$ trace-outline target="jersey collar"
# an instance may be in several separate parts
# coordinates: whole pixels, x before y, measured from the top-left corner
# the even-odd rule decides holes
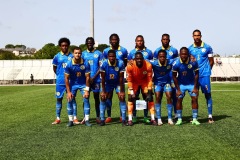
[[[202,42],[200,47],[202,47],[200,48],[204,47],[204,42]],[[193,45],[194,48],[199,47],[195,45],[195,42]]]
[[[135,48],[136,51],[139,51],[141,49]],[[143,50],[140,51],[142,51],[146,50],[146,47],[144,47]]]
[[[80,62],[79,64],[83,64],[83,59],[81,57]],[[74,59],[72,59],[72,64],[74,65],[78,64],[74,62]]]
[[[169,50],[171,46],[169,44],[168,48],[164,48],[162,45],[161,49],[164,50]]]
[[[108,59],[108,62],[109,66],[114,66],[115,68],[117,60],[114,61],[116,62],[112,65]]]
[[[121,50],[121,46],[119,45],[117,50]],[[110,49],[112,49],[112,46],[110,46]]]
[[[89,51],[87,48],[87,52],[92,53],[96,50],[94,47],[93,51]]]
[[[188,60],[184,63],[187,64],[189,63],[189,57]],[[181,59],[180,57],[180,63],[183,63]]]
[[[158,61],[158,62],[161,68],[161,66],[166,66],[167,64],[167,60],[165,60],[165,64],[163,65],[161,64],[159,60]]]
[[[69,52],[66,54],[65,54],[61,51],[59,52],[63,55],[69,56],[68,55],[71,53]]]

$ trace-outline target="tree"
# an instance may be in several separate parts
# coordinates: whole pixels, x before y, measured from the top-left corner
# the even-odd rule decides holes
[[[74,48],[78,47],[75,45],[70,45],[69,50],[69,51],[73,53]]]
[[[52,43],[49,43],[45,45],[44,46],[44,47],[35,53],[37,54],[34,54],[34,57],[37,59],[52,59],[56,53],[58,53],[60,50],[58,46],[54,46],[56,45]]]
[[[26,46],[24,45],[16,45],[15,48],[21,48],[26,49]]]
[[[12,44],[7,44],[6,46],[5,44],[5,49],[14,48],[16,47]]]
[[[99,51],[103,52],[104,49],[110,47],[106,44],[99,44],[97,48]]]
[[[3,60],[10,60],[17,59],[19,58],[12,53],[12,52],[0,50],[0,59]]]

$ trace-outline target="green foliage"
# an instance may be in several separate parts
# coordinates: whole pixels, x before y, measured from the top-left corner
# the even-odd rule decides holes
[[[14,48],[16,47],[12,44],[9,44],[5,45],[6,50],[7,49],[10,48]]]
[[[34,57],[37,59],[52,59],[56,53],[58,53],[60,51],[59,46],[55,46],[55,44],[51,43],[46,44],[42,49],[41,49],[34,54]]]
[[[132,127],[123,127],[118,123],[119,117],[119,103],[116,95],[114,94],[112,112],[113,122],[102,127],[95,124],[95,112],[93,94],[90,99],[91,107],[90,121],[94,125],[90,128],[83,125],[78,125],[71,128],[66,127],[68,121],[66,105],[66,96],[63,100],[63,107],[61,117],[62,122],[58,125],[51,125],[55,118],[55,107],[56,99],[54,98],[55,86],[2,86],[0,90],[1,99],[0,108],[0,135],[1,139],[0,152],[0,159],[101,159],[200,159],[240,159],[240,154],[239,150],[240,146],[239,122],[240,116],[239,111],[239,96],[240,84],[212,84],[212,93],[214,104],[214,114],[215,124],[207,124],[207,109],[203,94],[199,94],[199,116],[200,126],[193,126],[188,122],[191,115],[191,101],[188,95],[184,98],[183,119],[184,124],[181,126],[168,126],[167,121],[166,101],[164,95],[162,105],[162,113],[164,125],[160,127],[158,126],[145,125],[141,123],[137,124]],[[78,117],[82,119],[82,98],[79,93],[76,98],[78,105]],[[138,111],[137,116],[143,116],[143,111]],[[237,91],[221,91],[219,90],[239,90]]]
[[[104,49],[110,47],[106,44],[99,44],[97,48],[99,51],[103,52]]]
[[[0,50],[0,60],[11,60],[18,59],[18,57],[14,55],[14,53],[7,51]]]
[[[84,51],[88,48],[87,47],[85,44],[80,44],[79,46],[83,52]]]
[[[24,45],[15,45],[15,48],[21,48],[26,49],[26,46]]]
[[[74,48],[78,47],[75,45],[70,45],[69,50],[69,51],[73,53]]]

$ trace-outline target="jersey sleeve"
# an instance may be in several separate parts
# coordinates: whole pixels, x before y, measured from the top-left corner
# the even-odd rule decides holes
[[[148,52],[149,56],[149,60],[152,60],[153,58],[153,53],[150,49]]]
[[[153,74],[152,67],[151,63],[147,63],[147,72],[148,86],[148,90],[152,89],[152,76]]]
[[[156,59],[158,59],[157,55],[158,57],[158,53],[159,49],[158,48],[154,51],[153,56],[153,58]]]
[[[58,57],[59,56],[55,55],[52,62],[53,65],[56,66],[58,65]]]
[[[213,51],[211,46],[208,46],[208,57],[213,57]]]
[[[127,77],[128,87],[129,89],[133,89],[133,81],[132,83],[133,77],[132,73],[133,67],[131,65],[127,65]]]
[[[120,61],[119,64],[119,72],[125,72],[125,67],[123,61]]]
[[[90,72],[90,66],[88,62],[89,61],[85,61],[84,63],[85,69],[85,74],[91,73]]]
[[[105,68],[107,60],[104,60],[101,65],[100,68],[100,72],[105,72],[106,68],[106,66]]]
[[[126,59],[128,58],[128,53],[127,49],[124,49],[123,58]]]
[[[128,54],[127,59],[130,60],[132,59],[132,51]]]
[[[198,65],[199,64],[195,61],[192,65],[193,65],[193,70],[195,71],[199,70]]]
[[[108,52],[108,48],[107,48],[105,49],[104,49],[102,57],[103,59],[107,59]]]
[[[174,59],[178,57],[178,50],[176,49],[174,49],[172,58]]]
[[[69,61],[64,69],[64,74],[66,74],[70,75],[70,64]]]
[[[174,72],[178,72],[178,68],[177,61],[176,59],[172,64],[172,71]]]

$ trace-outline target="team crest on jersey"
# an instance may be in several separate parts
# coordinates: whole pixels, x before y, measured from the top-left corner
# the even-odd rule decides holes
[[[81,72],[77,72],[76,75],[78,77],[82,76],[81,75]]]
[[[190,65],[189,63],[188,68],[191,69],[192,67],[191,63]]]
[[[94,58],[98,58],[98,54],[94,54]]]
[[[207,51],[206,50],[205,48],[202,48],[202,51],[203,53]]]
[[[144,76],[146,73],[147,75],[147,71],[143,71]]]
[[[81,70],[84,70],[85,68],[84,64],[83,66],[82,64],[80,67]]]
[[[169,65],[168,64],[167,69],[170,69],[172,67]]]
[[[115,71],[119,71],[119,68],[117,67],[115,67]]]
[[[146,56],[149,54],[147,52],[143,52],[143,55]]]
[[[118,51],[118,55],[122,55],[122,52],[120,51]]]
[[[169,55],[172,56],[173,54],[172,50],[171,52],[170,50]]]

